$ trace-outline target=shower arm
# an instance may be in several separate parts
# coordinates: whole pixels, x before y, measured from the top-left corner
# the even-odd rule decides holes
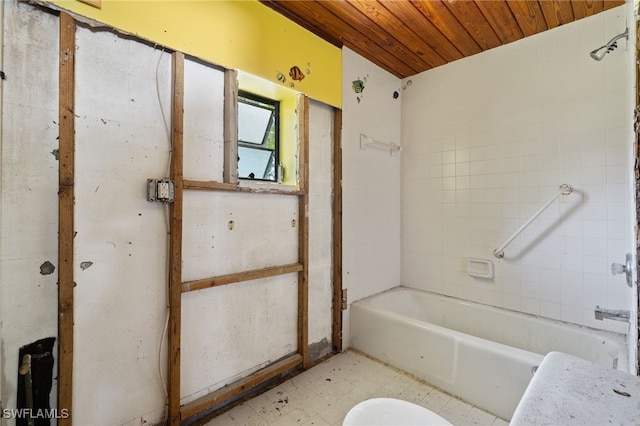
[[[590,56],[595,60],[599,61],[603,59],[605,55],[617,47],[616,41],[620,39],[625,37],[628,41],[629,31],[628,26],[624,32],[614,37],[604,45],[590,52]]]
[[[562,184],[559,188],[559,192],[556,194],[536,212],[517,230],[499,247],[493,251],[494,256],[499,259],[504,258],[504,249],[518,236],[545,210],[555,201],[562,195],[570,195],[573,191],[573,186],[569,184]]]
[[[608,47],[612,45],[613,43],[622,38],[627,38],[628,40],[628,28],[626,28],[624,32],[614,37],[607,43],[603,46],[601,47]]]

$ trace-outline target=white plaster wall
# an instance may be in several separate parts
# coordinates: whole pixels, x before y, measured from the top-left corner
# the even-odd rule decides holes
[[[181,394],[186,403],[297,350],[297,273],[283,276],[225,286],[184,294],[183,301],[181,367],[183,372]],[[185,193],[183,220],[183,280],[186,281],[278,265],[296,263],[298,258],[297,197],[281,195],[224,193],[191,191]]]
[[[626,323],[594,320],[595,305],[616,309],[631,309],[632,293],[623,276],[611,276],[610,263],[623,261],[633,245],[633,225],[629,207],[634,202],[629,182],[632,171],[630,127],[632,114],[632,61],[633,41],[619,40],[617,49],[598,63],[589,57],[589,52],[635,24],[626,5],[586,19],[416,75],[403,95],[402,281],[404,285],[596,328],[627,332]],[[505,258],[497,261],[491,253],[557,191],[562,183],[574,184],[575,192],[551,207],[505,250]],[[465,272],[468,257],[493,260],[497,276],[491,280],[472,278]]]
[[[404,152],[391,155],[388,151],[376,149],[360,150],[360,133],[365,134],[375,140],[399,145],[401,136],[401,99],[404,94],[400,88],[400,80],[347,48],[343,48],[343,127],[342,132],[343,182],[343,288],[347,288],[349,304],[362,298],[399,285],[400,281],[400,223],[401,215],[400,192],[400,176],[401,158]],[[345,311],[343,317],[343,347],[349,347],[349,311]],[[358,95],[352,88],[352,82],[358,79],[365,81],[364,91]],[[393,99],[393,91],[402,92],[400,98]]]
[[[161,339],[166,320],[167,254],[167,208],[161,204],[146,202],[146,179],[166,177],[169,161],[170,55],[151,46],[107,32],[77,29],[76,79],[75,296],[74,384],[74,422],[95,425],[158,423],[164,415],[165,397],[160,371],[166,372],[166,342]],[[6,2],[6,19],[2,147],[2,236],[0,250],[0,309],[2,353],[2,407],[15,408],[18,347],[41,338],[57,335],[57,274],[41,275],[40,265],[57,260],[57,217],[58,163],[52,152],[57,149],[58,19],[28,5]],[[184,403],[297,350],[297,274],[292,274],[190,293],[183,296],[182,393]],[[188,192],[185,197],[184,281],[297,261],[298,215],[297,196]],[[310,245],[309,304],[310,343],[324,348],[331,335],[331,250],[332,108],[311,101],[310,122],[311,140]],[[219,70],[187,59],[185,69],[185,178],[219,181],[222,174],[222,139],[223,73]],[[55,407],[55,388],[51,400]]]
[[[183,295],[182,352],[183,379],[181,393],[185,403],[252,372],[297,350],[297,273],[284,276],[225,286],[190,293]],[[265,267],[298,262],[298,198],[294,196],[261,194],[243,194],[193,191],[185,193],[183,223],[183,280],[187,281]],[[332,108],[312,101],[310,105],[309,265],[309,344],[331,341],[332,273],[331,264],[332,236]],[[216,148],[201,146],[202,157]]]
[[[188,293],[183,296],[181,366],[182,372],[181,393],[183,404],[223,386],[297,350],[297,273],[270,278],[240,283]]]
[[[58,51],[50,48],[58,43],[58,17],[44,13],[34,14],[32,6],[3,1],[4,13],[4,71],[7,77],[2,83],[3,88],[2,107],[3,111],[1,164],[2,206],[0,233],[0,358],[1,402],[3,408],[14,408],[16,404],[19,348],[42,338],[57,337],[57,271],[43,276],[39,267],[47,261],[57,268],[57,209],[58,163],[52,152],[58,148],[58,88]],[[54,379],[51,400],[55,405],[57,383]],[[3,423],[14,424],[13,420],[2,419]]]
[[[183,166],[185,179],[223,182],[224,142],[223,131],[224,87],[224,73],[212,67],[186,58],[185,65],[184,110],[183,136],[184,142],[183,152],[184,162]]]
[[[109,32],[96,32],[80,27],[77,31],[76,74],[75,241],[75,277],[73,417],[78,424],[109,425],[145,421],[158,422],[164,414],[164,391],[159,372],[166,364],[164,351],[159,359],[162,330],[166,320],[167,244],[166,208],[163,204],[146,202],[146,179],[166,176],[169,142],[160,107],[159,97],[167,115],[170,111],[170,55],[132,40],[121,38]],[[82,262],[93,262],[83,270]]]
[[[143,191],[146,178],[166,175],[167,139],[156,89],[159,85],[164,112],[169,112],[169,56],[134,41],[124,40],[107,33],[87,33],[86,39],[79,33],[78,68],[87,70],[79,75],[77,111],[84,121],[85,108],[91,116],[85,133],[81,122],[77,140],[87,140],[86,151],[78,149],[79,183],[77,190],[78,255],[92,261],[93,257],[84,253],[82,243],[96,248],[85,250],[108,258],[77,274],[95,273],[93,285],[83,300],[83,284],[76,289],[78,305],[77,320],[85,326],[78,327],[76,340],[97,348],[101,341],[112,342],[109,350],[87,350],[85,365],[82,344],[78,344],[76,371],[77,389],[83,386],[81,377],[92,377],[104,386],[102,398],[90,393],[76,395],[77,407],[87,407],[87,411],[73,414],[90,422],[111,422],[114,399],[123,398],[116,406],[131,408],[120,411],[116,424],[141,414],[150,413],[145,419],[158,417],[157,407],[162,407],[162,394],[156,358],[165,317],[166,220],[164,207],[146,202]],[[296,350],[297,298],[297,275],[291,275],[194,292],[183,296],[181,383],[183,403],[199,397]],[[285,196],[188,191],[184,198],[183,229],[183,281],[297,262],[298,216],[297,197]],[[204,180],[220,179],[222,159],[221,102],[223,78],[220,71],[187,61],[185,76],[185,163],[185,176]],[[315,321],[316,331],[330,335],[330,310],[323,321]],[[119,356],[131,359],[114,370],[104,369],[104,363]],[[132,392],[111,396],[109,383],[132,387]],[[330,240],[330,233],[311,244],[318,248]],[[97,228],[83,233],[84,220]],[[105,181],[117,169],[121,177]],[[104,61],[114,61],[119,67],[106,67]],[[110,267],[109,273],[98,266],[103,262]],[[130,288],[139,289],[137,297],[132,296]],[[326,300],[313,294],[311,301]],[[140,182],[126,188],[123,182]],[[94,404],[103,400],[102,411]],[[309,282],[315,288],[318,277]],[[89,90],[95,85],[105,90]],[[330,177],[330,167],[323,172]],[[121,294],[130,296],[124,302]]]
[[[247,194],[218,192],[186,191],[184,199],[183,228],[183,280],[188,281],[272,266],[289,264],[298,262],[298,201],[296,196],[261,194]]]
[[[332,263],[333,259],[333,214],[332,210],[333,194],[333,124],[334,109],[327,105],[310,99],[309,106],[309,212],[309,334],[308,339],[310,343],[320,343],[319,351],[331,349],[333,277]],[[324,346],[325,338],[328,346]],[[318,356],[324,355],[318,352]]]

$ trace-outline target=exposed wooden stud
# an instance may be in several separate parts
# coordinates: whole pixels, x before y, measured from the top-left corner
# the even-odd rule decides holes
[[[172,108],[171,135],[172,157],[170,174],[175,183],[174,194],[174,201],[170,206],[170,231],[169,254],[170,269],[169,274],[169,304],[170,308],[168,334],[168,391],[169,395],[168,408],[168,420],[170,425],[178,426],[181,420],[180,405],[180,372],[181,328],[182,260],[182,225],[183,203],[183,120],[184,98],[184,54],[176,51],[172,56]]]
[[[213,287],[254,280],[292,273],[299,272],[303,270],[303,265],[298,263],[280,266],[270,267],[237,273],[230,274],[209,278],[185,282],[182,285],[182,291],[185,292],[200,290]]]
[[[302,357],[298,354],[293,354],[258,371],[244,378],[223,387],[211,393],[182,406],[182,418],[187,419],[231,398],[235,397],[248,390],[260,384],[302,364]]]
[[[636,225],[636,259],[640,259],[640,133],[637,129],[635,132],[635,165],[634,169],[635,175],[635,185],[636,213],[635,217]],[[636,63],[634,67],[635,71],[636,92],[635,103],[636,109],[640,104],[640,61],[640,32],[640,22],[636,21],[635,25],[636,43],[636,48],[635,57]],[[630,343],[635,345],[640,354],[640,314],[637,314],[635,318],[631,320],[630,327],[635,327],[638,332],[636,342]],[[636,357],[636,371],[640,372],[640,357]],[[640,298],[636,298],[636,302],[637,312],[640,312]],[[640,286],[638,286],[638,280],[636,277],[636,292],[640,297]],[[636,127],[640,122],[640,117],[637,117],[634,124]],[[636,268],[639,265],[638,260],[636,260]]]
[[[238,184],[236,183],[219,182],[213,181],[201,181],[184,179],[183,186],[185,190],[193,190],[216,191],[224,191],[231,192],[238,191]]]
[[[272,188],[266,187],[249,187],[241,186],[237,184],[222,182],[189,180],[185,179],[182,184],[185,190],[217,191],[236,192],[267,194],[284,195],[302,195],[303,191],[294,188],[293,186],[288,187],[292,189],[282,188],[282,184]]]
[[[224,79],[224,156],[223,179],[225,183],[233,184],[237,184],[238,180],[237,167],[238,150],[237,145],[237,99],[238,93],[237,70],[225,70]]]
[[[73,378],[74,308],[74,279],[73,270],[74,252],[73,248],[74,230],[74,193],[75,159],[75,122],[74,118],[75,104],[75,42],[76,22],[69,14],[61,12],[59,22],[60,29],[59,46],[59,179],[58,226],[58,409],[67,409],[68,417],[59,419],[58,425],[72,425]]]
[[[308,368],[309,364],[308,337],[308,274],[309,256],[308,239],[309,219],[308,215],[309,193],[309,99],[306,95],[299,95],[297,108],[298,114],[299,174],[299,185],[303,193],[299,200],[299,218],[298,261],[304,266],[298,276],[298,351],[303,359],[303,368]]]
[[[341,138],[342,124],[342,110],[337,108],[334,112],[333,135],[333,229],[333,302],[332,315],[333,319],[332,331],[333,349],[338,352],[342,351],[342,312],[341,305],[342,283],[342,142]]]

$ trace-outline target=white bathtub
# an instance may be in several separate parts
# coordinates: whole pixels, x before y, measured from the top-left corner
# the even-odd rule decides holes
[[[388,291],[353,303],[351,307],[351,343],[352,347],[428,382],[474,405],[506,420],[510,419],[532,376],[532,368],[538,365],[548,352],[560,351],[593,361],[608,367],[628,371],[628,360],[625,337],[619,334],[604,332],[448,297],[402,287],[398,287]]]

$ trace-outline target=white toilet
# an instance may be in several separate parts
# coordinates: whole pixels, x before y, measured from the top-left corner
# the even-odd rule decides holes
[[[374,398],[359,403],[352,408],[347,414],[343,422],[343,426],[452,426],[452,424],[440,416],[425,408],[415,404],[406,401],[390,398]]]

